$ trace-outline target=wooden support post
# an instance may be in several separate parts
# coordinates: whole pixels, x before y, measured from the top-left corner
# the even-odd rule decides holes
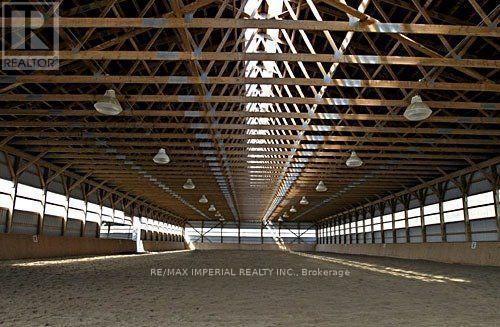
[[[330,228],[330,222],[328,221],[326,221],[325,234],[325,244],[329,244]]]
[[[337,218],[335,221],[336,228],[337,232],[337,235],[336,244],[341,244],[340,226],[341,224],[340,220]]]
[[[8,211],[6,223],[6,226],[5,233],[10,233],[12,230],[13,220],[13,216],[16,204],[17,194],[18,184],[16,180],[14,183],[14,187],[13,202],[12,209]]]
[[[444,219],[444,212],[443,205],[445,192],[446,190],[447,182],[442,182],[444,183],[439,183],[436,188],[438,199],[439,212],[440,224],[441,242],[446,242],[447,240],[446,231],[446,227]]]
[[[47,189],[46,185],[43,189],[43,198],[42,211],[39,217],[37,229],[37,234],[42,236],[43,232],[44,220],[46,209],[47,193]]]
[[[95,237],[96,238],[100,238],[100,231],[101,225],[102,224],[98,223],[96,224]]]
[[[347,223],[345,218],[341,218],[343,219],[341,220],[343,223],[344,236],[343,239],[344,237],[343,243],[346,244],[347,244],[347,236],[346,231],[347,233],[346,229],[346,225]]]
[[[372,206],[370,208],[370,215],[371,233],[371,243],[374,244],[375,242],[375,238],[374,225],[373,220],[375,213],[375,208],[376,207]]]
[[[14,158],[14,163],[12,163],[7,153],[5,153],[5,158],[12,178],[14,190],[13,195],[13,200],[12,209],[8,211],[6,219],[6,224],[5,233],[10,233],[12,230],[13,220],[13,216],[16,204],[17,197],[18,183],[18,178],[16,172],[21,162],[20,158],[16,156]]]
[[[425,203],[427,196],[428,190],[429,189],[425,188],[416,192],[416,196],[419,202],[419,211],[421,226],[421,233],[422,243],[428,242],[427,241],[427,237],[424,213],[424,209]]]
[[[297,232],[298,236],[298,242],[300,245],[301,241],[300,226],[300,222],[297,222],[297,228],[298,234]]]
[[[350,217],[346,216],[345,219],[345,225],[344,225],[346,229],[346,244],[351,244],[351,238],[350,223],[351,225]]]
[[[329,230],[329,223],[327,220],[325,223],[325,244],[328,244]]]
[[[82,191],[85,209],[84,210],[84,218],[81,224],[81,228],[80,237],[84,237],[85,235],[86,222],[88,205],[87,195],[86,188],[85,184],[82,184],[81,187],[81,191]]]
[[[336,227],[335,220],[333,217],[331,222],[332,226],[332,240],[331,244],[335,244],[336,242]]]
[[[422,204],[420,204],[419,210],[421,225],[421,235],[422,243],[426,243],[427,241],[427,237],[425,221],[424,214],[424,209]]]
[[[406,243],[410,243],[409,223],[408,220],[408,214],[410,199],[411,199],[410,195],[403,195],[402,197],[402,201],[404,209],[405,234],[406,242]]]
[[[238,244],[241,244],[241,228],[240,224],[241,225],[240,221],[238,221]]]
[[[69,176],[65,181],[64,186],[66,194],[66,211],[65,216],[62,222],[61,231],[61,236],[65,236],[66,235],[67,223],[69,213],[69,209],[70,203],[69,205],[70,198],[70,194],[68,190],[69,180]],[[109,238],[110,227],[109,225],[108,228],[108,236]]]
[[[201,224],[201,243],[205,242],[204,241],[204,231],[203,233],[204,226],[204,222],[202,219]]]
[[[359,244],[359,240],[358,225],[358,217],[359,219],[358,213],[356,210],[354,213],[355,232],[356,230],[355,238],[356,244]]]
[[[264,244],[263,231],[264,225],[263,227],[263,222],[261,222],[260,225],[260,230],[261,234],[260,232],[261,236],[260,236],[261,238],[261,244]]]
[[[383,218],[385,210],[386,205],[385,202],[381,202],[379,205],[380,223],[381,241],[382,244],[386,243],[385,242],[385,238],[384,223]]]
[[[494,201],[495,214],[496,218],[497,236],[497,241],[500,241],[500,196],[499,192],[500,176],[497,169],[497,165],[492,165],[491,168],[492,173],[491,188],[493,193]]]
[[[334,223],[332,219],[331,219],[327,221],[328,227],[328,234],[327,243],[329,244],[333,244],[334,242]]]
[[[468,195],[470,184],[472,177],[472,173],[468,178],[465,176],[461,176],[459,180],[460,186],[460,190],[462,193],[462,200],[464,216],[465,231],[466,241],[468,242],[472,241],[472,234],[470,222],[469,218],[468,203]]]
[[[224,223],[221,221],[220,233],[221,243],[222,245],[223,241],[223,233]]]
[[[347,217],[349,224],[348,222],[349,240],[349,244],[354,244],[355,239],[356,235],[353,235],[352,231],[353,227],[354,225],[355,227],[355,222],[353,214],[349,212]]]
[[[101,190],[97,190],[97,196],[99,207],[100,212],[99,213],[99,221],[97,225],[96,237],[99,238],[100,238],[102,223],[102,213],[103,209],[102,192]],[[137,235],[138,238],[140,238],[140,235]],[[138,211],[140,215],[140,208]],[[140,234],[140,229],[139,232]]]
[[[390,200],[391,210],[392,228],[392,235],[393,241],[392,241],[394,244],[397,243],[397,236],[396,229],[395,214],[396,210],[398,201],[397,202],[397,198],[396,198],[391,201]]]
[[[316,224],[316,244],[321,244],[319,238],[319,226],[317,222]],[[279,226],[279,232],[281,238],[281,222]]]
[[[329,221],[326,221],[324,224],[324,244],[329,244]]]
[[[366,232],[365,228],[366,222],[366,211],[363,209],[362,208],[361,216],[363,220],[363,244],[366,244]]]
[[[463,205],[464,219],[465,229],[466,241],[468,242],[472,241],[472,234],[470,222],[469,218],[468,205],[468,198],[466,192],[464,195],[463,193],[462,200]]]
[[[44,169],[42,168],[44,172],[40,174],[40,167],[36,166],[37,168],[38,175],[42,189],[43,194],[42,199],[42,209],[41,213],[38,213],[37,230],[37,235],[41,235],[43,232],[43,222],[45,213],[47,194],[47,186],[46,182],[48,173],[48,169]]]
[[[497,236],[497,241],[499,241],[500,239],[500,197],[499,199],[500,193],[498,187],[495,187],[493,188],[494,196],[495,212],[496,216]]]

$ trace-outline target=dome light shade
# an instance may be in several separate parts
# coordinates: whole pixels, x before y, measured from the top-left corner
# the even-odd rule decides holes
[[[309,203],[306,197],[304,196],[303,196],[300,201],[299,203],[302,205],[306,205],[309,204]]]
[[[193,179],[187,179],[186,183],[183,186],[184,189],[189,190],[195,189],[195,186],[192,180]]]
[[[291,206],[290,210],[288,210],[292,213],[296,213],[297,211],[294,206]]]
[[[101,97],[94,105],[94,107],[99,113],[107,115],[117,115],[121,113],[123,109],[116,97],[115,91],[111,89],[105,92],[104,96]]]
[[[316,191],[319,192],[325,192],[327,191],[327,187],[325,185],[323,181],[319,181],[318,185],[316,187]]]
[[[403,114],[405,118],[411,121],[421,121],[427,119],[432,113],[432,111],[426,103],[424,103],[419,95],[414,95],[416,96],[412,97],[410,105],[407,108]]]
[[[161,148],[155,156],[154,155],[153,161],[158,164],[167,164],[170,162],[170,158],[166,153],[165,149],[163,148]]]
[[[347,159],[346,164],[349,167],[360,167],[363,163],[363,162],[358,156],[355,151],[352,151],[350,157]]]
[[[208,211],[212,212],[216,211],[216,209],[214,205],[212,204],[211,204],[208,209]]]
[[[208,203],[208,200],[206,196],[204,195],[202,195],[199,200],[198,202],[201,203],[206,204],[204,203]]]
[[[261,71],[266,70],[266,69],[263,63],[262,62],[258,62],[255,66],[257,69]]]
[[[278,222],[283,222],[283,218],[281,216],[278,218]]]

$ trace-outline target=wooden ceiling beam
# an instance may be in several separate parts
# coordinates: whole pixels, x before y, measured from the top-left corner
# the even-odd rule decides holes
[[[183,18],[122,18],[106,17],[100,18],[78,17],[60,17],[58,23],[60,28],[133,28],[150,29],[154,28],[169,29],[197,29],[201,28],[224,29],[246,29],[250,28],[300,30],[312,30],[346,32],[389,33],[440,35],[478,36],[483,37],[500,37],[500,30],[496,28],[466,25],[407,24],[403,23],[385,23],[377,22],[368,17],[369,22],[362,22],[355,24],[345,21],[288,20],[235,19],[231,18],[195,18],[189,19]],[[28,19],[4,18],[5,27],[25,27],[32,22]],[[44,19],[42,27],[55,25],[52,18]],[[33,22],[39,24],[40,20]]]
[[[69,122],[51,121],[14,120],[16,121],[0,121],[0,128],[46,128],[69,127],[73,129],[79,128],[88,130],[105,128],[110,129],[135,129],[139,128],[156,129],[174,129],[178,128],[200,130],[215,128],[223,130],[252,130],[283,131],[287,130],[294,131],[303,131],[312,132],[316,131],[329,132],[350,132],[373,133],[398,133],[421,134],[457,135],[490,136],[500,136],[500,129],[466,129],[460,128],[406,127],[367,127],[336,125],[337,126],[325,125],[311,125],[307,126],[295,125],[263,125],[241,124],[221,124],[199,123],[156,123],[142,122],[138,123],[132,122],[73,122],[69,124]]]
[[[332,120],[336,121],[341,120],[364,121],[382,121],[407,122],[407,119],[401,115],[389,114],[385,115],[381,114],[349,114],[327,113],[316,113],[312,114],[292,112],[262,112],[240,111],[224,111],[214,112],[200,111],[156,110],[133,110],[125,113],[123,116],[132,117],[171,117],[194,118],[271,118],[304,119]],[[7,116],[5,115],[36,117],[37,116],[66,117],[90,117],[95,115],[95,110],[82,110],[78,109],[72,110],[63,109],[59,110],[55,109],[35,109],[31,110],[23,109],[2,109],[0,116]],[[432,116],[425,121],[431,123],[441,123],[500,124],[500,118],[494,117],[447,116]]]
[[[147,102],[164,103],[168,102],[179,103],[259,103],[286,104],[310,104],[325,105],[348,106],[378,106],[405,107],[410,104],[410,100],[394,100],[378,99],[356,98],[322,98],[320,99],[303,97],[253,96],[222,96],[212,95],[208,96],[186,95],[116,95],[120,101],[126,101],[130,103],[139,102]],[[0,102],[16,101],[21,102],[49,102],[53,101],[72,102],[96,102],[102,97],[101,95],[83,94],[0,94]],[[500,110],[500,103],[492,103],[461,101],[434,101],[430,100],[425,102],[432,108],[464,109],[473,109]]]
[[[330,145],[326,146],[322,146],[321,149],[300,149],[293,152],[298,156],[310,156],[314,153],[315,157],[328,156],[338,153],[331,150],[345,150],[345,157],[350,155],[350,150],[365,151],[376,151],[415,152],[469,153],[483,153],[487,151],[491,153],[500,153],[500,149],[490,148],[452,147],[415,146],[403,146],[385,145],[381,146],[359,145]],[[84,147],[86,148],[49,145],[41,145],[28,147],[24,149],[31,152],[64,153],[106,153],[110,149],[95,147]],[[279,145],[275,146],[270,145],[263,147],[255,147],[249,145],[240,148],[243,150],[231,150],[228,146],[225,152],[230,155],[234,154],[271,155],[290,155],[292,151],[288,150],[283,150]],[[121,147],[114,147],[113,149],[122,154],[129,154],[134,153],[154,156],[157,152],[158,146],[153,147],[150,149],[129,148],[134,144]],[[216,149],[213,147],[197,150],[168,148],[169,153],[172,155],[193,154],[206,155],[216,155]],[[363,156],[371,153],[364,152],[358,154]],[[253,150],[247,150],[250,146]],[[275,149],[273,151],[267,149]]]
[[[59,60],[122,60],[135,61],[139,60],[158,61],[242,61],[309,62],[326,62],[330,63],[377,65],[385,64],[392,65],[414,65],[440,67],[466,67],[500,69],[500,60],[456,58],[442,58],[398,56],[358,55],[342,55],[336,56],[331,54],[291,53],[261,53],[231,52],[203,52],[199,53],[191,52],[153,51],[126,51],[122,50],[114,51],[94,51],[90,50],[77,52],[67,51],[59,51],[58,56]],[[5,51],[5,55],[12,56],[31,56],[35,57],[40,56],[49,55],[49,53],[42,51],[16,51]]]
[[[153,147],[164,146],[165,148],[188,147],[192,147],[194,143],[187,141],[191,139],[184,141],[155,141],[143,138],[139,141],[132,138],[124,134],[121,138],[127,138],[127,141],[112,140],[100,141],[79,138],[75,140],[64,140],[51,138],[26,140],[19,138],[9,143],[13,145],[31,146],[40,145],[69,146],[94,146],[102,144],[114,147],[126,146],[143,147]],[[479,146],[494,145],[498,144],[498,140],[481,138],[467,139],[450,138],[448,139],[427,138],[395,137],[371,137],[365,138],[353,136],[334,136],[324,139],[325,142],[357,142],[364,140],[369,143],[384,143],[427,144],[456,145],[470,145]],[[315,149],[319,145],[316,143],[312,143],[306,138],[299,146],[292,144],[252,144],[252,148],[271,148],[294,149]],[[225,144],[227,148],[247,148],[249,145],[245,142],[235,142],[239,135],[235,135],[235,140]],[[211,148],[213,143],[200,140],[198,146],[201,148]],[[328,149],[328,147],[335,144],[330,143],[326,143],[322,146]],[[62,132],[59,138],[68,138]],[[271,135],[268,140],[272,140]],[[176,137],[182,137],[181,134]]]
[[[433,90],[453,90],[491,92],[500,92],[500,85],[493,83],[466,83],[412,81],[390,80],[336,79],[304,78],[285,78],[243,77],[209,76],[205,77],[197,76],[119,76],[99,75],[95,76],[75,75],[4,75],[0,77],[0,82],[33,83],[76,84],[94,84],[98,83],[109,84],[117,83],[130,84],[171,84],[175,85],[190,84],[230,84],[234,85],[249,84],[281,85],[327,86],[331,87],[335,86],[353,88],[375,88]]]

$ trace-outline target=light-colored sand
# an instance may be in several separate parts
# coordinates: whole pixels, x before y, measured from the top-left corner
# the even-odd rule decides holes
[[[83,260],[1,262],[0,267],[0,325],[95,325],[176,326],[429,326],[500,326],[500,268],[463,266],[424,262],[413,262],[404,260],[323,254],[329,261],[280,252],[221,251],[201,252],[190,252],[115,257]],[[250,277],[244,276],[228,277],[155,277],[150,274],[153,268],[231,268],[239,276],[239,268],[294,268],[292,276]],[[334,277],[300,276],[302,268],[349,270],[350,276]]]

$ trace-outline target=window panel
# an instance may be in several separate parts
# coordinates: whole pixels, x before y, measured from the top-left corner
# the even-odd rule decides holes
[[[399,220],[401,221],[396,221],[395,224],[395,228],[397,229],[406,227],[405,226],[405,221],[403,220]]]
[[[396,222],[398,220],[404,220],[405,216],[405,211],[398,211],[400,212],[396,212],[395,214],[395,218]]]
[[[443,202],[443,211],[447,211],[459,209],[463,208],[463,206],[462,199],[460,198],[456,199]]]
[[[493,204],[494,202],[493,191],[489,191],[491,192],[487,192],[474,195],[470,196],[469,195],[467,199],[468,205],[470,207],[488,204]]]
[[[495,217],[495,209],[494,205],[487,205],[485,206],[468,209],[469,215],[469,219],[473,220],[474,219],[490,218]]]
[[[417,218],[409,218],[408,221],[408,226],[410,227],[421,226],[421,222],[420,217],[415,217]]]
[[[416,208],[408,210],[408,218],[410,218],[419,217],[420,215],[420,208]]]
[[[435,214],[433,215],[429,215],[424,217],[425,225],[440,224],[440,216],[439,214]]]
[[[439,205],[437,202],[436,204],[424,206],[424,215],[429,215],[439,213]]]
[[[463,210],[455,210],[457,211],[445,212],[444,215],[444,221],[446,222],[463,221],[464,219],[464,214]]]

